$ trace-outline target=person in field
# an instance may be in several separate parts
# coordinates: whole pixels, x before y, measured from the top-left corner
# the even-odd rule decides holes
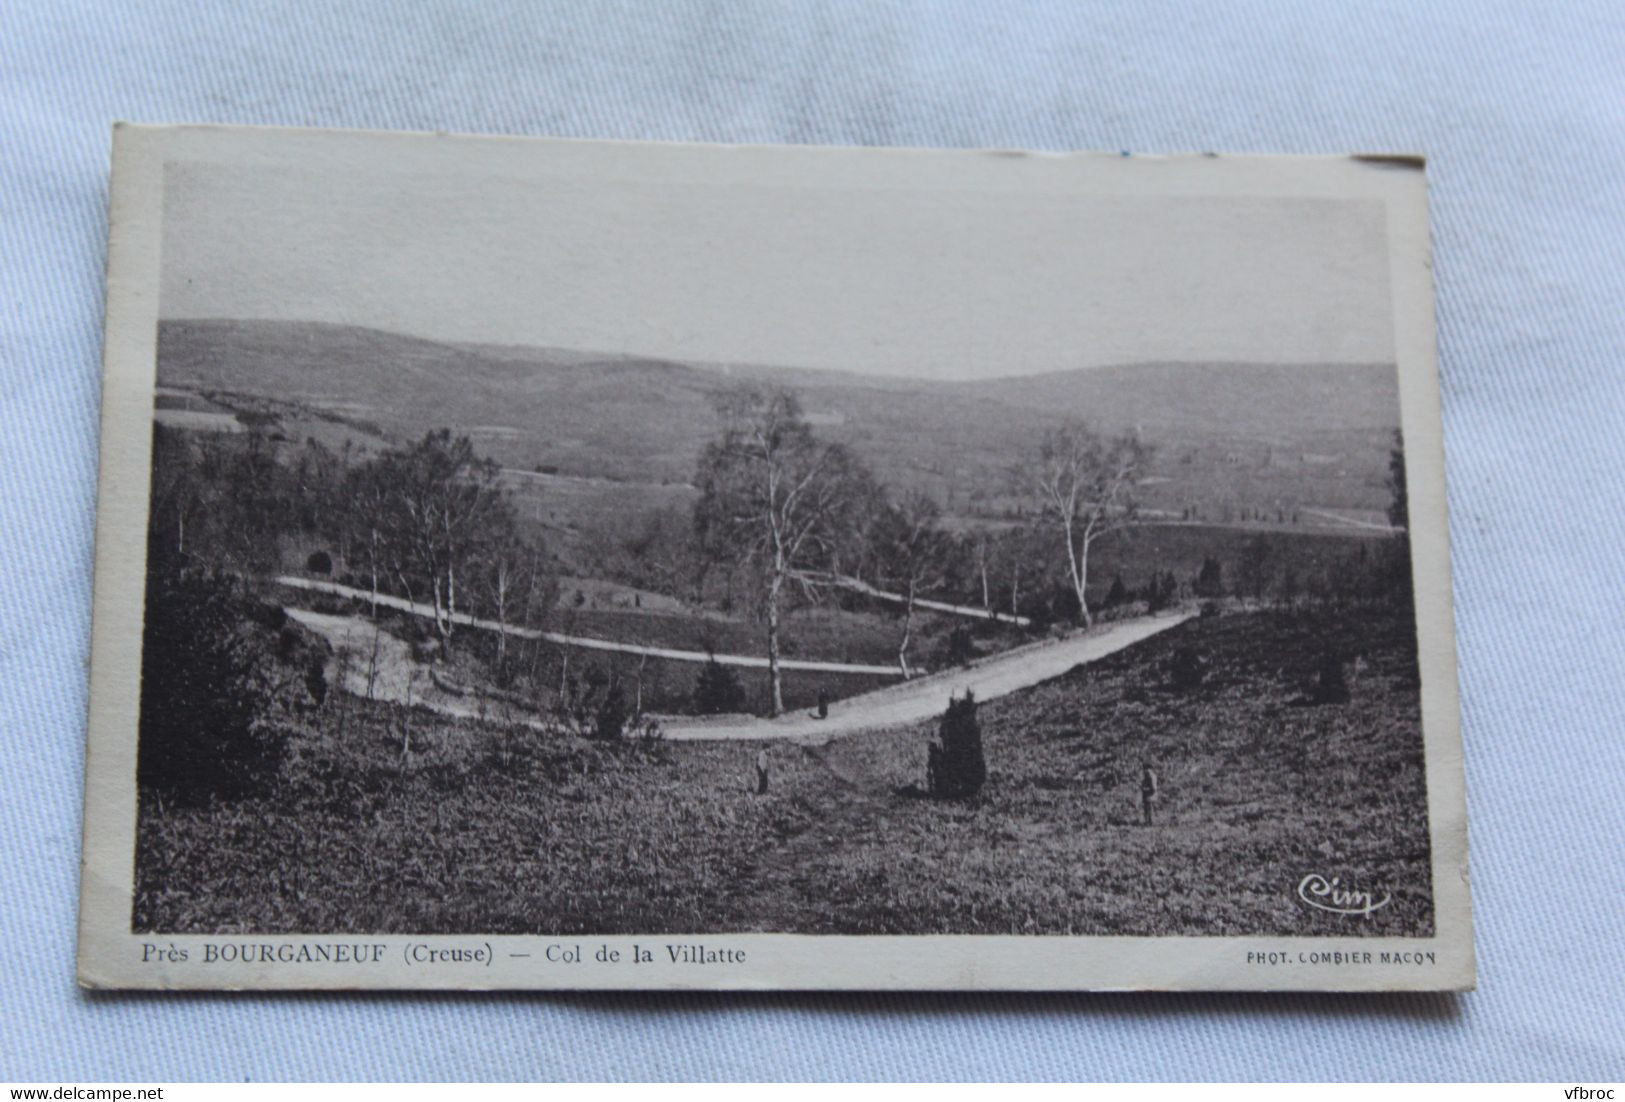
[[[1158,793],[1158,778],[1149,761],[1142,761],[1142,769],[1140,785],[1142,813],[1144,825],[1149,826],[1153,824],[1153,803]]]
[[[759,750],[755,763],[757,782],[756,794],[766,794],[768,790],[768,782],[769,762],[767,750],[764,746]]]

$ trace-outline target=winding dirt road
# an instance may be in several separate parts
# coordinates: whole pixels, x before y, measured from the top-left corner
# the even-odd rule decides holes
[[[701,718],[680,716],[659,717],[667,740],[788,740],[817,745],[842,736],[904,726],[941,715],[950,697],[972,690],[980,701],[993,699],[1061,675],[1077,665],[1090,663],[1180,624],[1195,613],[1181,612],[1120,621],[1057,640],[1045,640],[986,658],[968,667],[936,673],[831,703],[827,719],[800,712],[771,719],[743,716]]]
[[[784,740],[818,746],[842,736],[899,728],[941,715],[950,697],[973,691],[979,700],[988,701],[1037,684],[1173,628],[1195,614],[1191,612],[1174,612],[1119,621],[1057,639],[1046,639],[985,658],[965,667],[935,673],[830,703],[827,719],[803,711],[771,719],[742,715],[708,717],[658,716],[665,739],[675,741]],[[711,656],[509,627],[510,635],[538,637],[574,646],[639,653],[702,662]],[[368,600],[368,592],[333,583],[286,576],[275,579],[288,587]],[[344,618],[291,609],[290,614],[327,635],[352,630]],[[869,667],[786,660],[784,668],[895,673],[894,667]],[[467,705],[434,699],[433,694],[420,687],[416,702],[452,714],[475,714]],[[431,617],[432,610],[395,597],[378,596],[381,605]],[[718,662],[765,667],[765,658],[717,655]],[[457,613],[456,623],[496,630],[496,624]],[[375,685],[373,690],[393,699],[389,685]]]
[[[769,664],[767,657],[692,651],[623,642],[506,625],[458,612],[449,617],[454,624],[492,631],[503,631],[516,638],[540,639],[558,645],[704,664],[714,659],[719,664],[746,668],[767,669]],[[900,671],[895,664],[877,665],[785,658],[779,662],[781,669],[897,677]],[[375,599],[368,591],[340,584],[288,575],[274,578],[278,584],[292,588],[366,601]],[[381,606],[431,619],[435,616],[432,607],[380,593],[375,600]]]

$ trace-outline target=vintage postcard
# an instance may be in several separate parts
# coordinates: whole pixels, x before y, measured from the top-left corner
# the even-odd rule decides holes
[[[1270,158],[701,146],[306,131],[121,126],[115,129],[79,972],[84,985],[119,988],[1465,989],[1475,977],[1424,172],[1410,157]]]

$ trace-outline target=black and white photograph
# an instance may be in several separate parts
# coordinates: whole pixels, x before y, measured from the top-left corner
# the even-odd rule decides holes
[[[114,870],[85,888],[91,964],[119,985],[318,986],[323,963],[390,968],[389,986],[1090,986],[1135,983],[1098,962],[1128,944],[1154,986],[1465,987],[1472,971],[1421,162],[1398,158],[1149,158],[561,143],[281,132],[124,130],[115,191],[110,325],[86,867]],[[977,969],[965,937],[932,975],[931,935],[976,935],[1015,957]],[[120,807],[117,842],[96,834],[98,790]]]

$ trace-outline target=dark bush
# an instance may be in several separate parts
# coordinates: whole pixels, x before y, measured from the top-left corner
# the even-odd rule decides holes
[[[951,698],[939,730],[939,741],[932,742],[928,748],[927,788],[931,795],[941,798],[959,798],[975,795],[986,781],[986,768],[974,695],[968,691],[963,698]]]
[[[1065,624],[1069,626],[1078,623],[1081,617],[1079,599],[1071,584],[1057,581],[1051,587],[1049,593],[1049,622]]]
[[[1129,598],[1128,592],[1120,574],[1114,576],[1112,583],[1104,600],[1103,607],[1109,608],[1118,606],[1127,602]]]
[[[1347,702],[1351,697],[1344,675],[1342,661],[1335,652],[1329,650],[1324,653],[1320,663],[1317,683],[1313,695],[1314,702],[1318,704],[1335,704]]]
[[[1222,613],[1222,609],[1219,602],[1210,600],[1202,603],[1200,607],[1200,617],[1203,619],[1211,619],[1219,617]]]
[[[1172,687],[1181,692],[1192,690],[1200,686],[1205,676],[1206,664],[1193,646],[1183,645],[1176,649],[1170,661],[1169,670]]]
[[[286,752],[285,737],[262,722],[271,700],[272,645],[248,625],[247,603],[232,577],[158,565],[148,580],[143,643],[138,753],[138,784],[144,789],[180,803],[197,804],[258,794],[273,780]]]
[[[325,666],[325,658],[321,655],[312,655],[308,662],[305,674],[305,686],[315,704],[319,707],[324,703],[328,690]]]
[[[625,694],[619,682],[610,684],[597,708],[594,724],[594,733],[597,738],[606,741],[615,741],[620,739],[627,726],[629,715],[625,699]]]
[[[327,551],[318,549],[308,556],[306,566],[308,572],[324,575],[331,575],[333,568],[333,564],[331,556]]]
[[[962,625],[955,625],[942,648],[942,665],[946,667],[959,667],[969,664],[977,655],[970,630]]]
[[[1206,598],[1215,598],[1222,595],[1222,567],[1218,560],[1206,556],[1193,586],[1193,591],[1196,596]]]
[[[1152,575],[1146,589],[1146,598],[1149,611],[1154,613],[1171,606],[1178,597],[1178,583],[1171,571]]]
[[[701,715],[743,712],[746,706],[744,691],[735,672],[712,658],[702,667],[697,678],[692,699],[695,712]]]

